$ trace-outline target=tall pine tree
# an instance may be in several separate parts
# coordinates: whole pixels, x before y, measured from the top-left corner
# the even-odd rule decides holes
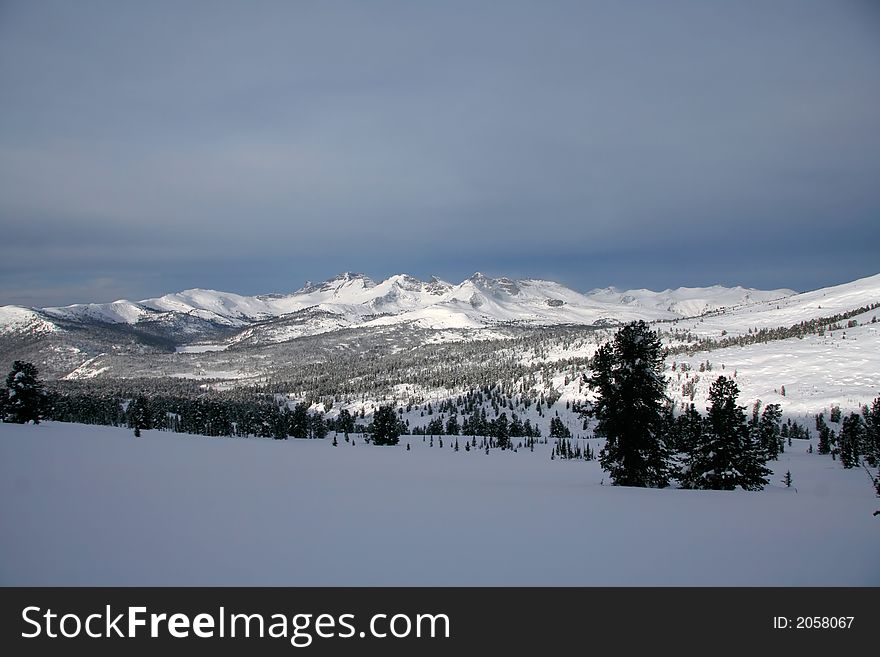
[[[619,330],[612,341],[601,346],[591,362],[591,373],[584,380],[597,395],[596,402],[580,412],[597,420],[595,435],[605,437],[606,442],[599,456],[600,463],[615,485],[646,487],[662,487],[668,485],[670,470],[670,456],[663,437],[665,392],[666,383],[663,374],[663,358],[659,336],[642,320],[625,325]]]

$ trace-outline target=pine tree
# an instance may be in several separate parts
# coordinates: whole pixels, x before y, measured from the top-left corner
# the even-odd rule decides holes
[[[289,413],[286,407],[280,409],[275,412],[271,420],[272,428],[272,435],[275,440],[287,440],[288,436],[289,420]]]
[[[819,414],[816,419],[816,425],[819,436],[817,450],[819,454],[829,454],[832,449],[832,432],[826,423],[825,423],[823,414]]]
[[[319,412],[311,416],[309,423],[310,437],[317,439],[321,439],[325,438],[328,432],[327,425],[324,419],[324,414]]]
[[[289,419],[289,428],[288,432],[290,436],[297,438],[308,438],[310,430],[310,420],[308,412],[308,404],[302,402],[295,405]]]
[[[880,395],[873,402],[870,408],[866,405],[863,409],[864,422],[865,426],[864,437],[864,451],[865,460],[873,467],[880,465]]]
[[[492,436],[497,439],[497,444],[502,450],[510,447],[510,440],[508,420],[506,413],[501,413],[499,417],[492,421]]]
[[[601,346],[591,362],[591,375],[584,380],[597,395],[595,404],[581,413],[597,419],[595,434],[607,438],[599,457],[602,467],[610,476],[615,485],[663,487],[669,482],[670,457],[662,435],[663,419],[663,406],[666,400],[663,373],[663,358],[659,336],[643,321],[629,323],[619,330],[612,341]]]
[[[861,416],[853,412],[843,419],[843,423],[838,437],[841,463],[844,468],[848,468],[858,467],[860,460],[860,449],[862,445],[864,431],[864,427]]]
[[[392,406],[381,406],[374,412],[372,428],[373,443],[376,445],[397,445],[399,442],[399,425],[396,413]]]
[[[515,413],[512,415],[512,419],[509,426],[509,432],[510,436],[520,437],[526,435],[524,426],[517,415]]]
[[[343,432],[346,436],[349,434],[354,432],[354,419],[348,409],[341,409],[336,420],[336,429]]]
[[[549,434],[551,437],[566,438],[571,436],[571,432],[561,419],[558,416],[551,419]]]
[[[832,405],[830,415],[830,421],[834,423],[841,423],[842,413],[839,405]]]
[[[129,401],[126,413],[128,426],[135,430],[135,435],[139,437],[142,430],[151,428],[150,419],[150,414],[148,410],[148,402],[146,396],[140,395]]]
[[[690,454],[700,442],[703,433],[704,425],[704,420],[692,402],[686,407],[684,412],[675,418],[672,433],[674,437],[674,446],[677,452],[684,454]]]
[[[689,456],[681,476],[682,483],[685,487],[721,490],[732,490],[739,486],[746,490],[761,490],[768,482],[768,476],[771,472],[764,464],[764,456],[759,444],[750,436],[744,407],[736,405],[739,390],[733,380],[721,375],[711,386],[709,394],[710,403],[706,423],[706,428],[699,444]]]
[[[38,370],[32,363],[16,360],[6,379],[6,393],[4,421],[21,424],[31,421],[35,424],[39,424],[42,414],[45,396],[42,383],[38,377]]]
[[[757,430],[757,437],[767,460],[775,460],[783,450],[783,442],[780,429],[781,413],[781,408],[779,404],[768,404],[765,408],[758,423]]]

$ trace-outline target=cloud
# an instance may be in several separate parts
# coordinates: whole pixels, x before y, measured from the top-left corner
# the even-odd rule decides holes
[[[134,280],[130,272],[162,268],[156,284],[271,290],[281,279],[301,281],[342,270],[445,272],[453,279],[501,263],[538,276],[561,270],[578,287],[621,283],[630,276],[648,284],[662,263],[631,253],[716,252],[716,261],[759,260],[765,242],[777,243],[778,271],[793,272],[792,288],[812,278],[803,262],[827,254],[829,270],[853,268],[845,253],[827,249],[829,231],[874,240],[880,206],[880,42],[876,40],[877,14],[862,2],[797,2],[708,5],[700,2],[642,3],[445,3],[441,5],[238,3],[6,3],[0,27],[0,83],[6,91],[0,133],[0,271],[29,280],[36,299],[41,279],[48,293],[69,278]],[[690,284],[713,274],[708,258],[704,263],[669,284]]]

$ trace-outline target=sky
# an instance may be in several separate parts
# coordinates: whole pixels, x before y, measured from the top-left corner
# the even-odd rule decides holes
[[[361,271],[378,280],[398,272],[459,282],[473,273],[553,279],[583,291],[603,286],[658,288],[719,284],[809,290],[880,272],[880,6],[871,0],[646,1],[360,2],[0,0],[0,303],[39,306],[145,298],[196,286],[248,294],[291,291],[343,271]]]

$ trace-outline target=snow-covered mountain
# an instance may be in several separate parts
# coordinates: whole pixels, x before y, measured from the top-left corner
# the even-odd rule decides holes
[[[556,282],[530,279],[489,278],[478,272],[455,286],[435,277],[426,282],[402,273],[377,283],[362,274],[345,273],[318,284],[308,282],[294,293],[247,296],[213,290],[193,289],[135,302],[124,300],[101,304],[76,304],[68,306],[33,309],[6,306],[0,316],[0,326],[6,329],[34,319],[51,326],[56,320],[63,322],[140,325],[173,324],[175,318],[185,317],[188,323],[235,329],[250,329],[248,336],[260,331],[259,324],[284,318],[298,330],[274,332],[270,342],[356,325],[381,326],[408,322],[429,329],[489,327],[500,324],[551,325],[567,324],[610,325],[635,319],[675,319],[750,302],[782,298],[795,294],[790,290],[762,291],[737,287],[682,288],[660,292],[637,290],[622,292],[610,288],[582,294]],[[271,333],[276,327],[269,327],[265,331]]]
[[[377,283],[364,275],[347,273],[320,283],[307,283],[295,292],[251,297],[208,290],[190,290],[145,300],[36,309],[0,306],[0,363],[21,359],[35,363],[48,379],[94,378],[211,379],[219,386],[285,381],[294,396],[341,395],[367,412],[384,398],[443,400],[466,389],[503,383],[521,391],[538,390],[574,405],[585,394],[579,374],[616,325],[636,318],[650,321],[670,351],[667,361],[670,396],[677,401],[702,401],[717,373],[733,373],[746,400],[782,401],[787,412],[815,412],[833,403],[854,407],[871,401],[880,392],[880,321],[880,274],[841,285],[808,292],[716,287],[655,291],[603,289],[580,293],[553,281],[485,277],[478,273],[457,284],[398,275]]]

